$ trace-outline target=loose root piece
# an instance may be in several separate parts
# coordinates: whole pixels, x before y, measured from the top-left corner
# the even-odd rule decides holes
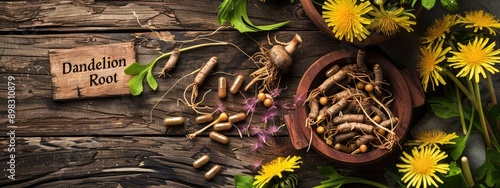
[[[252,86],[256,83],[262,81],[262,85],[259,87],[261,92],[265,91],[270,92],[275,88],[277,88],[276,80],[280,78],[281,74],[288,72],[291,68],[293,60],[292,60],[291,56],[297,48],[302,41],[301,37],[297,34],[295,34],[292,40],[287,43],[283,43],[276,40],[278,44],[271,46],[273,47],[269,50],[263,47],[261,47],[259,52],[255,53],[252,57],[258,59],[258,64],[264,65],[249,75],[252,77],[254,77],[247,85],[244,90],[247,91]],[[268,40],[270,44],[270,42],[268,35]]]

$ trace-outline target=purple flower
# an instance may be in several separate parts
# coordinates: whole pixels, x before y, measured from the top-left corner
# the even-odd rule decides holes
[[[278,132],[281,127],[282,126],[280,126],[273,125],[269,127],[267,131],[268,133],[274,136],[274,134]]]
[[[245,103],[244,109],[247,110],[247,115],[248,113],[252,113],[256,110],[255,109],[256,104],[260,101],[256,98],[258,97],[253,97],[251,98],[245,99],[244,103]]]
[[[275,107],[274,105],[270,107],[267,111],[264,117],[263,116],[263,120],[266,124],[268,121],[268,120],[272,119],[276,116],[278,115],[278,111],[276,105]]]

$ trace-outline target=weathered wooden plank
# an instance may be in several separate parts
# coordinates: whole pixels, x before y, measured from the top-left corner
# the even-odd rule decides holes
[[[279,156],[298,155],[302,157],[304,164],[296,171],[299,178],[299,187],[312,187],[319,184],[323,179],[315,167],[319,165],[339,165],[328,161],[313,150],[307,152],[294,150],[287,137],[272,137],[268,139],[270,146],[265,146],[253,152],[252,145],[258,138],[247,138],[231,137],[229,145],[222,145],[205,137],[189,140],[184,137],[16,137],[15,155],[16,167],[15,180],[6,179],[0,182],[1,187],[87,187],[91,186],[108,187],[135,187],[158,186],[207,187],[234,187],[233,175],[256,175],[258,170],[257,165],[266,163]],[[363,171],[352,167],[340,167],[342,172],[347,174],[358,171],[364,174],[383,171],[373,167],[362,167]],[[204,180],[203,175],[214,164],[222,165],[222,171],[210,181]],[[192,168],[192,162],[204,154],[210,155],[210,162],[198,169]],[[5,164],[10,160],[8,152],[1,152],[0,157],[1,164]],[[3,140],[1,146],[7,146]],[[392,160],[385,161],[388,165]]]
[[[247,57],[232,46],[206,47],[182,53],[177,67],[169,73],[172,77],[157,78],[159,88],[155,93],[145,85],[145,90],[142,95],[135,97],[126,95],[116,97],[66,101],[53,101],[48,53],[48,49],[67,49],[80,46],[88,46],[135,41],[137,53],[137,60],[142,63],[148,63],[158,56],[161,50],[165,52],[170,51],[174,45],[168,38],[174,38],[178,40],[189,40],[201,34],[208,34],[208,32],[162,32],[161,37],[168,41],[160,41],[156,35],[141,33],[98,33],[26,35],[4,35],[0,37],[1,55],[0,61],[1,79],[5,80],[9,76],[14,76],[16,80],[16,117],[18,134],[26,136],[53,135],[134,135],[155,134],[184,135],[202,127],[202,125],[195,125],[194,119],[195,115],[193,111],[181,104],[177,107],[177,99],[183,98],[182,94],[186,86],[192,82],[194,76],[190,76],[180,81],[160,103],[153,114],[154,120],[153,124],[148,124],[150,110],[165,92],[173,85],[175,81],[197,69],[212,56],[217,56],[220,62],[214,71],[221,71],[233,74],[244,74],[248,83],[250,79],[249,74],[257,68]],[[321,56],[332,50],[351,47],[341,45],[316,31],[304,31],[299,33],[304,41],[293,56],[295,60],[292,70],[283,77],[281,86],[288,87],[277,100],[280,104],[293,102],[296,87],[303,73],[311,63]],[[219,40],[225,40],[235,44],[248,54],[252,54],[259,50],[258,45],[246,35],[233,31],[225,31],[209,37]],[[216,96],[216,92],[207,93],[207,100],[201,104],[214,107],[219,103],[223,104],[229,113],[244,111],[244,96],[229,94],[225,100],[219,100]],[[168,116],[182,116],[187,117],[187,122],[182,126],[165,128],[162,123],[162,119]],[[216,89],[216,79],[223,74],[210,75],[201,87],[200,93],[204,93],[210,89]],[[270,33],[282,41],[289,40],[295,32],[284,31]],[[253,124],[262,125],[262,116],[266,109],[259,105],[253,120]],[[261,44],[267,44],[266,32],[250,35]],[[3,83],[0,87],[0,99],[6,102],[7,86]],[[158,63],[153,70],[155,74],[163,67],[164,60]],[[5,114],[1,114],[1,122],[6,123],[7,119]],[[232,83],[233,77],[227,75],[228,83]],[[244,92],[245,97],[250,97],[253,92]],[[280,117],[288,112],[281,108]],[[6,126],[1,126],[0,131],[7,131]],[[183,47],[190,46],[196,43],[185,43]],[[230,134],[237,135],[237,131],[233,130]],[[327,48],[314,48],[318,46],[327,46]],[[280,125],[280,119],[276,119],[276,124]],[[2,105],[2,109],[7,107]]]
[[[159,1],[96,1],[91,0],[81,1],[38,1],[14,1],[0,2],[0,31],[20,31],[27,30],[31,32],[46,31],[108,31],[137,29],[146,30],[138,23],[133,11],[138,17],[140,23],[153,29],[184,30],[214,30],[219,27],[217,20],[218,5],[223,1],[194,0],[157,2]],[[290,20],[292,22],[283,28],[289,30],[308,30],[315,29],[305,15],[298,1],[292,4],[288,1],[278,2],[271,1],[264,3],[257,0],[250,0],[247,7],[250,19],[257,25],[268,24]]]

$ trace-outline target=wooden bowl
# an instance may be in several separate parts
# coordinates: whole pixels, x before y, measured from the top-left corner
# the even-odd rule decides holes
[[[300,2],[305,11],[307,16],[316,27],[324,33],[333,38],[337,40],[341,40],[336,38],[331,28],[329,28],[327,24],[323,18],[321,14],[322,9],[320,6],[319,8],[315,6],[312,0],[300,0]],[[368,37],[362,41],[360,41],[355,38],[353,42],[348,41],[344,39],[341,41],[353,44],[360,46],[364,46],[380,44],[396,37],[402,32],[407,32],[401,29],[398,33],[390,36],[386,36],[380,33],[374,32],[372,31]],[[421,13],[421,7],[417,7],[416,16]],[[319,1],[322,2],[324,1]]]
[[[317,87],[326,79],[325,73],[329,68],[335,64],[343,65],[356,62],[357,51],[338,50],[329,53],[320,58],[309,67],[304,74],[299,83],[296,94],[299,98],[296,104],[296,110],[285,117],[285,123],[289,132],[290,138],[295,149],[304,149],[309,143],[311,132],[305,125],[305,121],[307,117],[306,108],[307,105],[303,105],[308,92]],[[400,125],[396,128],[395,133],[401,142],[408,132],[412,113],[412,98],[405,79],[398,68],[387,59],[370,51],[366,51],[365,56],[365,61],[370,68],[377,62],[382,67],[384,75],[384,80],[390,84],[388,88],[395,97],[391,110],[400,120]],[[312,140],[312,147],[327,158],[340,163],[348,165],[364,165],[372,163],[383,158],[392,152],[387,149],[376,149],[366,153],[356,154],[349,154],[338,151],[328,145],[319,135],[314,132]]]

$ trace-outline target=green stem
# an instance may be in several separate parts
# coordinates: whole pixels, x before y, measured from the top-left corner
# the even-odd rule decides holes
[[[227,45],[230,43],[224,42],[216,42],[212,43],[208,43],[200,44],[184,48],[179,49],[179,52],[182,52],[198,48],[202,47],[213,46],[223,45]],[[163,58],[171,55],[173,53],[171,52],[167,52],[169,53],[165,53],[159,56],[151,62],[148,66],[152,67],[153,66],[157,63],[156,62]]]
[[[475,96],[476,96],[477,101],[476,101],[479,107],[480,108],[476,108],[478,111],[481,125],[483,130],[483,134],[485,138],[486,144],[488,148],[493,148],[491,142],[489,134],[488,127],[487,127],[483,111],[481,97],[479,89],[479,83],[474,81]]]
[[[452,74],[447,70],[446,69],[443,71],[455,84],[455,85],[459,87],[469,100],[472,106],[477,109],[478,107],[478,106],[475,101],[476,101],[473,94],[467,90],[463,84],[455,77],[456,76]]]
[[[464,135],[467,134],[467,130],[464,116],[463,112],[461,99],[460,95],[459,88],[455,85],[456,99],[458,107],[458,110],[461,122]]]
[[[493,89],[493,85],[490,73],[486,72],[486,79],[488,84],[488,88],[490,93],[491,99],[491,103],[494,105],[498,104],[497,103],[497,101],[494,88]]]

